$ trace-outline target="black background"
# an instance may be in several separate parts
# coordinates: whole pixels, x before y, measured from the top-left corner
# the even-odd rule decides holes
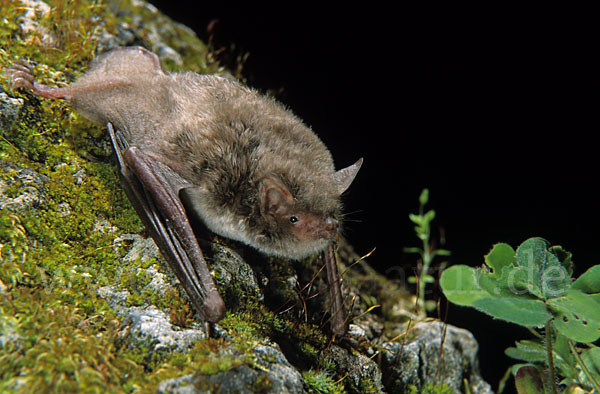
[[[598,232],[596,120],[598,93],[595,77],[599,65],[593,60],[598,51],[589,10],[528,6],[470,5],[463,8],[393,4],[391,8],[366,5],[329,10],[289,5],[280,10],[245,6],[209,6],[190,1],[176,2],[151,1],[165,13],[194,29],[201,38],[207,39],[206,26],[213,20],[219,20],[214,35],[216,47],[236,44],[236,51],[251,53],[243,71],[250,85],[262,91],[284,89],[277,97],[308,123],[329,147],[340,169],[362,156],[366,162],[345,199],[348,215],[345,233],[360,254],[377,248],[369,262],[388,275],[401,268],[410,275],[416,259],[401,252],[402,247],[419,245],[407,216],[418,209],[417,197],[423,187],[431,189],[430,207],[437,211],[436,228],[442,229],[452,264],[480,265],[494,242],[507,242],[515,247],[530,236],[540,236],[573,252],[577,276],[594,263]],[[471,310],[450,306],[448,322],[472,330],[480,343],[480,360],[484,376],[494,387],[511,361],[502,351],[516,340],[529,337],[528,332]]]

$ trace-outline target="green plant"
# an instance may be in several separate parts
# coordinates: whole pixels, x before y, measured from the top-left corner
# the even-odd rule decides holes
[[[429,273],[430,268],[433,261],[436,256],[446,256],[450,255],[450,251],[443,249],[436,249],[430,235],[431,231],[431,223],[435,217],[435,211],[431,210],[425,211],[425,206],[428,202],[429,198],[429,190],[424,188],[419,197],[419,210],[418,214],[409,214],[409,218],[415,225],[415,232],[417,236],[422,242],[422,247],[412,247],[404,248],[404,252],[418,254],[421,258],[421,262],[418,274],[418,277],[408,277],[409,283],[417,283],[418,307],[422,310],[433,310],[436,304],[430,305],[426,304],[425,297],[425,289],[427,284],[436,281]]]
[[[472,307],[493,317],[530,328],[536,335],[536,339],[516,342],[516,347],[507,349],[506,354],[529,364],[517,364],[512,369],[519,385],[526,387],[525,380],[529,381],[529,389],[522,388],[520,392],[528,393],[539,392],[532,388],[538,377],[548,392],[557,392],[555,368],[562,378],[561,385],[577,385],[586,389],[600,390],[600,349],[592,344],[600,337],[600,265],[593,266],[576,280],[572,280],[573,265],[570,253],[559,246],[552,246],[543,238],[531,238],[522,243],[516,251],[505,243],[496,244],[485,257],[485,266],[478,268],[461,265],[452,266],[442,273],[440,284],[445,295],[454,304]],[[530,367],[535,367],[537,374],[534,378]],[[543,334],[536,333],[535,328],[540,329]],[[521,367],[529,367],[521,372]],[[584,344],[577,348],[576,343]]]

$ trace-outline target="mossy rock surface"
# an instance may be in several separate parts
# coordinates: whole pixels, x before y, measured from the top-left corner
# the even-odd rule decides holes
[[[372,271],[364,261],[345,272],[343,289],[355,317],[348,337],[333,344],[327,332],[327,304],[324,275],[316,275],[322,264],[316,257],[299,263],[268,258],[209,234],[204,245],[215,281],[229,306],[226,317],[208,334],[175,278],[148,236],[121,188],[105,129],[83,119],[63,102],[40,99],[25,92],[12,91],[4,78],[0,78],[0,392],[208,392],[221,391],[257,392],[371,393],[399,387],[401,364],[382,370],[381,356],[390,352],[392,345],[411,337],[406,329],[413,300],[405,290]],[[37,80],[52,86],[64,86],[82,74],[94,55],[116,46],[141,45],[157,53],[166,71],[188,70],[233,75],[220,65],[209,48],[189,28],[172,21],[144,1],[34,0],[26,1],[0,0],[0,71],[21,57],[31,60]],[[464,381],[480,382],[473,360],[458,355],[460,381],[438,380],[460,392]],[[349,266],[359,258],[344,243],[340,250],[341,264]],[[303,287],[316,276],[313,287]],[[423,382],[411,382],[413,389]]]

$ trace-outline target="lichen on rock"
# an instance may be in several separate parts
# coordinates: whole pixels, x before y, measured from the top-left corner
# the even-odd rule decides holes
[[[327,303],[324,275],[317,274],[323,263],[316,257],[300,262],[265,257],[232,242],[207,234],[202,243],[213,276],[229,308],[226,317],[208,331],[199,320],[185,294],[141,224],[119,185],[117,172],[112,162],[109,142],[103,129],[86,121],[62,102],[39,99],[27,93],[12,91],[0,77],[0,331],[0,391],[193,392],[214,391],[316,393],[365,393],[392,392],[442,384],[456,392],[466,381],[472,392],[489,392],[489,387],[477,373],[476,342],[466,333],[448,325],[445,338],[440,337],[441,323],[418,323],[410,310],[411,296],[406,290],[378,274],[362,261],[342,239],[339,252],[342,265],[353,267],[345,273],[343,287],[354,316],[348,336],[333,343],[327,329]],[[36,76],[49,85],[63,86],[81,74],[95,54],[120,45],[142,45],[156,52],[166,69],[229,74],[216,60],[211,50],[188,28],[172,21],[145,1],[31,0],[0,0],[3,16],[0,22],[0,71],[19,58],[32,60]]]

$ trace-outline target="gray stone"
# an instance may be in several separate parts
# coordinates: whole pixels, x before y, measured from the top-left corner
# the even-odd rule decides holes
[[[128,325],[128,333],[132,339],[142,342],[151,346],[154,352],[163,351],[173,351],[184,352],[193,346],[196,341],[206,338],[205,330],[199,325],[195,328],[188,328],[184,329],[171,324],[166,313],[160,310],[153,305],[140,307],[135,306],[131,307],[126,306],[126,301],[129,294],[126,290],[118,291],[115,286],[105,286],[98,289],[98,292],[119,315],[123,316],[125,321]]]
[[[41,17],[46,16],[51,12],[51,7],[46,3],[40,0],[20,0],[21,6],[24,11],[24,15],[19,18],[19,24],[23,34],[35,34],[44,46],[49,47],[54,47],[58,41],[54,35],[46,28],[44,26],[40,25],[38,21]]]
[[[298,371],[289,363],[276,344],[257,345],[252,351],[256,358],[257,367],[253,368],[247,365],[241,365],[226,371],[210,375],[189,375],[164,381],[159,384],[158,393],[189,394],[210,393],[215,392],[249,394],[257,392],[301,394],[307,392],[304,381]]]
[[[356,392],[376,392],[381,393],[385,392],[382,380],[382,374],[378,365],[370,358],[355,350],[349,350],[337,345],[332,345],[327,356],[328,359],[336,365],[337,369],[338,375],[344,376],[345,384],[350,386]]]
[[[9,127],[17,118],[20,111],[24,103],[24,99],[10,97],[4,92],[0,92],[0,129],[4,129]]]
[[[44,185],[49,179],[49,178],[34,171],[26,168],[22,168],[11,163],[4,163],[0,162],[0,172],[7,173],[11,173],[11,179],[5,180],[0,179],[0,209],[6,209],[15,212],[20,211],[26,208],[35,208],[40,206],[45,202],[44,189]],[[14,197],[10,197],[5,194],[5,190],[14,183],[18,183],[20,195]]]
[[[412,386],[420,390],[427,384],[439,385],[444,384],[453,389],[455,393],[465,393],[464,381],[468,383],[471,393],[492,393],[491,387],[480,376],[477,356],[478,346],[477,342],[469,331],[449,325],[444,326],[443,322],[433,321],[416,323],[409,333],[405,342],[399,341],[385,344],[382,361],[383,372],[386,377],[384,382],[390,392],[405,392]]]
[[[4,349],[10,346],[14,348],[19,348],[20,344],[23,339],[17,330],[18,325],[16,319],[12,317],[6,317],[0,314],[0,350]],[[4,295],[0,292],[0,297]]]
[[[132,243],[127,253],[123,258],[123,261],[128,262],[133,262],[139,259],[142,262],[146,262],[152,259],[160,259],[160,253],[152,238],[144,238],[137,234],[122,234],[112,242],[116,245],[118,245],[123,242],[130,242]]]
[[[214,242],[207,251],[207,257],[210,262],[211,273],[217,285],[222,291],[222,295],[230,308],[234,308],[250,299],[262,302],[264,299],[264,294],[260,288],[254,271],[250,265],[245,261],[241,257],[238,253],[229,248]]]

